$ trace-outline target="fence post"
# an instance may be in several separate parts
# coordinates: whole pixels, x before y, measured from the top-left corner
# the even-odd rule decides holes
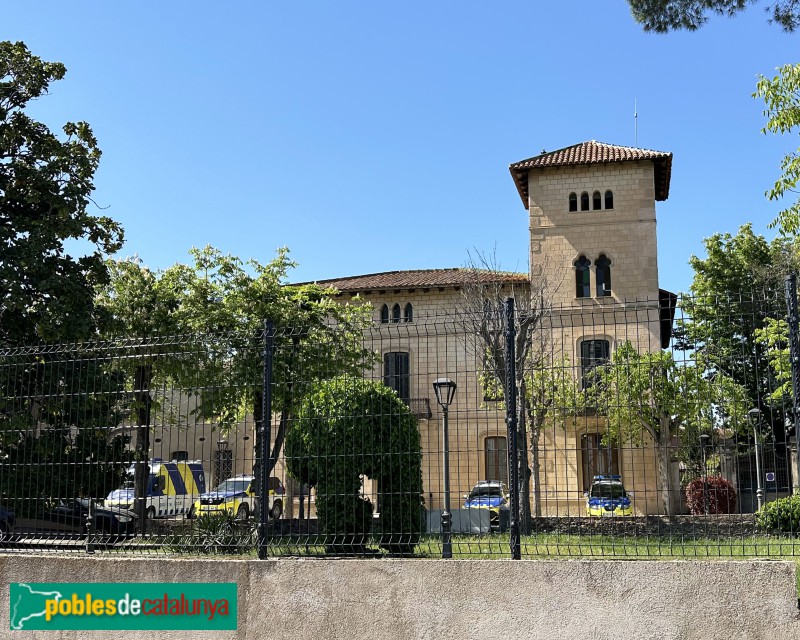
[[[508,465],[511,503],[509,528],[510,532],[510,546],[512,558],[516,560],[521,558],[520,542],[519,515],[518,450],[517,433],[517,401],[515,347],[516,332],[515,327],[515,314],[514,299],[509,297],[505,302],[505,340],[506,382],[505,387],[508,454]]]
[[[789,330],[789,342],[792,388],[793,423],[794,423],[796,441],[800,442],[800,417],[798,413],[798,385],[800,381],[800,339],[798,327],[797,286],[795,274],[790,274],[785,280],[786,303],[787,309],[787,322]],[[794,493],[800,492],[800,478],[793,477]],[[796,468],[800,470],[800,445],[797,449],[797,463]]]
[[[259,476],[258,480],[259,512],[258,539],[257,545],[259,559],[267,559],[268,528],[270,515],[269,510],[269,467],[268,462],[270,450],[272,411],[272,386],[274,335],[274,323],[270,320],[266,320],[264,326],[264,337],[262,391],[262,412],[261,423],[258,427],[259,431]]]

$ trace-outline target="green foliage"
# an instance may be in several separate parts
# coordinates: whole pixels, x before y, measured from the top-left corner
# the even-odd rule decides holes
[[[671,513],[669,493],[668,447],[673,436],[681,438],[684,451],[696,442],[699,434],[724,430],[729,433],[737,433],[746,427],[749,401],[745,390],[730,378],[720,373],[707,375],[708,369],[701,359],[695,364],[677,364],[671,353],[662,351],[639,353],[630,342],[624,342],[614,353],[610,363],[599,371],[595,384],[584,392],[582,399],[586,406],[607,418],[607,438],[613,442],[628,442],[638,445],[644,443],[645,433],[651,437],[658,453],[656,457],[663,505],[666,514]]]
[[[795,494],[787,497],[778,499],[768,503],[757,512],[756,517],[756,521],[759,526],[766,530],[789,533],[796,535],[800,530],[800,494]]]
[[[643,432],[647,432],[659,443],[663,443],[682,426],[691,433],[707,433],[717,429],[726,429],[736,433],[747,425],[747,412],[749,405],[744,389],[725,375],[705,376],[706,368],[700,361],[696,365],[676,363],[671,353],[662,351],[639,353],[630,342],[624,342],[614,353],[610,364],[599,371],[597,383],[584,394],[585,400],[608,418],[609,434],[613,440],[641,444]]]
[[[336,553],[362,551],[371,526],[372,504],[359,495],[362,475],[377,481],[381,525],[380,546],[394,553],[411,554],[418,543],[422,517],[421,494],[422,488],[420,438],[416,420],[393,390],[378,382],[342,376],[315,383],[304,397],[296,422],[286,439],[286,460],[289,473],[299,481],[317,487],[316,505],[321,531],[325,532],[328,551]]]
[[[710,13],[732,17],[746,9],[750,4],[754,4],[756,0],[628,0],[634,19],[642,25],[645,31],[661,33],[682,29],[692,31],[696,30],[705,24]],[[770,22],[777,23],[785,32],[794,32],[800,24],[800,8],[797,0],[771,0],[767,8],[771,15]]]
[[[766,357],[775,382],[770,390],[768,398],[769,402],[772,406],[780,408],[791,404],[792,394],[792,386],[790,356],[788,337],[788,323],[784,320],[768,319],[764,327],[755,331],[756,341],[762,352]]]
[[[800,125],[800,64],[787,64],[777,69],[778,74],[771,79],[760,76],[754,97],[763,98],[766,107],[763,113],[767,121],[762,133],[787,134],[795,133]],[[770,190],[766,194],[770,200],[779,200],[791,194],[795,194],[800,175],[800,148],[785,155],[781,162],[781,175]],[[778,226],[783,234],[796,236],[800,230],[800,200],[796,199],[787,208],[781,211],[775,221],[771,222],[771,227]]]
[[[800,270],[800,239],[780,237],[767,241],[763,236],[754,234],[751,225],[741,226],[736,235],[716,233],[704,241],[707,255],[704,259],[692,256],[690,263],[695,273],[691,287],[692,295],[681,298],[684,319],[677,323],[675,334],[678,348],[694,351],[710,372],[721,372],[746,389],[751,407],[762,406],[766,397],[779,395],[783,382],[775,377],[762,362],[767,343],[763,332],[772,323],[785,316],[784,279],[786,274]],[[765,413],[774,428],[782,427],[784,418],[781,403],[772,402],[772,411]]]
[[[255,548],[255,531],[249,523],[237,520],[235,515],[222,510],[222,512],[202,515],[192,522],[182,525],[181,529],[170,538],[169,545],[175,552],[184,552],[210,554],[247,554]]]
[[[21,345],[47,341],[83,339],[91,335],[102,320],[94,305],[94,288],[109,281],[104,257],[120,249],[123,235],[121,227],[110,218],[89,214],[94,177],[101,153],[91,129],[86,122],[66,123],[63,128],[65,139],[61,139],[25,112],[29,102],[47,94],[50,84],[64,77],[66,70],[63,64],[43,61],[32,54],[23,43],[3,41],[0,45],[0,287],[3,292],[3,308],[0,314],[0,343]],[[65,251],[65,241],[85,240],[91,252],[75,258]]]
[[[46,352],[38,356],[6,356],[0,359],[0,441],[0,502],[13,507],[20,515],[29,514],[35,508],[30,500],[37,499],[41,506],[81,496],[101,498],[118,485],[126,470],[130,459],[126,450],[127,437],[119,436],[109,438],[108,428],[117,424],[120,418],[119,408],[124,397],[123,379],[119,373],[108,368],[92,354],[86,357],[55,361]]]
[[[211,337],[201,349],[176,356],[170,347],[163,353],[149,349],[146,354],[154,364],[152,387],[167,379],[199,398],[194,419],[215,422],[225,431],[233,427],[253,406],[263,366],[259,339],[266,318],[275,322],[275,343],[273,405],[274,411],[293,410],[310,382],[342,373],[358,374],[375,361],[375,355],[363,346],[361,330],[371,322],[371,308],[361,304],[345,305],[334,300],[330,292],[315,284],[294,286],[282,284],[294,266],[285,247],[266,265],[253,260],[246,262],[209,246],[191,250],[192,264],[177,264],[162,272],[154,272],[136,260],[113,261],[109,266],[112,277],[110,285],[98,293],[98,303],[112,318],[108,331],[113,335],[138,336],[187,334]],[[138,359],[136,367],[146,361]]]

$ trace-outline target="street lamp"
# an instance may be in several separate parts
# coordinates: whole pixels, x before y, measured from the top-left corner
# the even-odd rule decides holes
[[[748,417],[753,426],[755,452],[756,470],[757,489],[756,493],[758,509],[759,510],[764,506],[764,491],[762,483],[761,466],[761,447],[759,437],[759,426],[761,418],[761,410],[758,408],[753,408],[748,413]]]
[[[700,438],[703,473],[703,490],[704,512],[705,516],[709,514],[708,478],[707,475],[707,465],[706,448],[711,437],[707,434],[702,434],[698,437]]]
[[[444,484],[444,508],[441,515],[442,547],[442,558],[452,558],[451,525],[450,500],[449,467],[448,415],[449,407],[453,400],[457,386],[456,383],[447,378],[437,378],[433,383],[437,403],[441,406],[443,414],[443,462]]]

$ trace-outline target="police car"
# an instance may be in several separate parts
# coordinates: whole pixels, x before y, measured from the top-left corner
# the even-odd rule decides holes
[[[629,516],[634,514],[630,495],[625,489],[620,475],[596,475],[593,479],[590,489],[585,494],[587,501],[587,515],[594,517]]]
[[[503,483],[498,481],[478,481],[470,493],[464,496],[465,501],[463,509],[488,509],[490,513],[490,526],[493,531],[503,530],[508,526],[509,500],[509,494],[507,486]]]
[[[256,489],[253,475],[238,475],[224,481],[216,487],[213,491],[202,494],[193,507],[192,516],[206,515],[226,511],[240,519],[245,520],[256,511]],[[285,490],[279,479],[273,476],[269,478],[269,507],[270,516],[274,519],[280,518],[283,510],[283,501]]]

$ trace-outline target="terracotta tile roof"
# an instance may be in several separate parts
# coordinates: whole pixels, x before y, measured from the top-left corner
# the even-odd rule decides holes
[[[546,152],[534,157],[511,164],[509,168],[525,208],[528,208],[528,183],[527,179],[529,170],[563,166],[585,165],[628,161],[653,160],[655,167],[655,188],[656,200],[662,201],[668,199],[671,170],[672,153],[614,145],[593,141],[588,141],[550,152]]]
[[[389,290],[449,287],[461,286],[470,277],[470,270],[462,268],[394,271],[315,281],[318,285],[334,288],[342,292],[361,292],[379,290]],[[480,270],[476,272],[487,282],[495,281],[498,274],[504,282],[515,283],[528,283],[528,274],[509,272],[496,272]]]

